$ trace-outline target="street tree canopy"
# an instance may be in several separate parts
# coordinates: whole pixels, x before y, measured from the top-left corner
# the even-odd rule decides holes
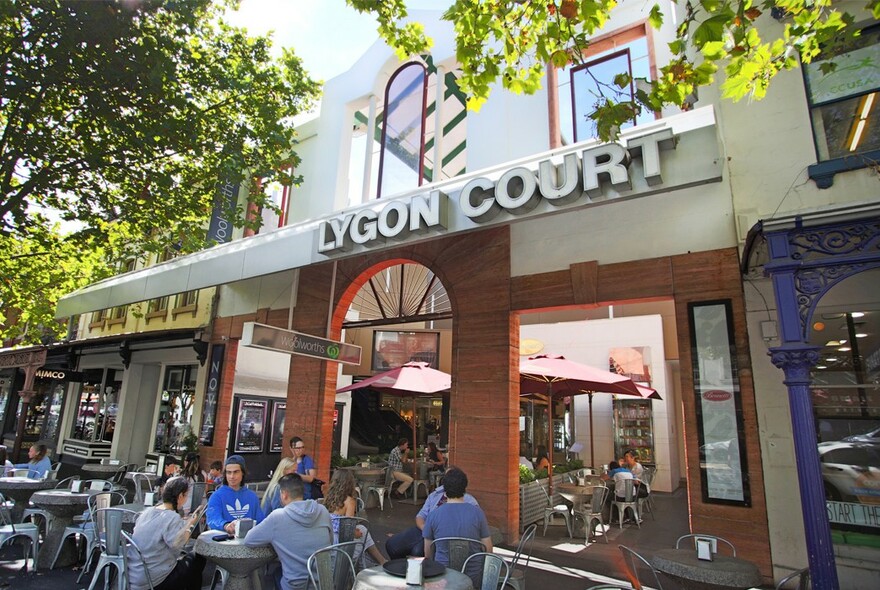
[[[865,6],[875,19],[880,19],[880,0],[841,2],[824,0],[674,0],[683,7],[683,18],[676,28],[676,37],[669,45],[673,58],[658,68],[657,79],[638,84],[634,100],[608,92],[592,115],[600,138],[613,139],[621,125],[643,109],[659,111],[668,104],[686,108],[697,88],[714,83],[717,75],[722,75],[722,96],[734,100],[763,98],[773,77],[781,71],[797,67],[799,59],[806,64],[818,56],[821,47],[845,42],[855,32],[853,15],[841,10],[840,6],[859,9]],[[468,96],[468,107],[477,111],[488,96],[492,84],[499,82],[511,92],[531,94],[539,89],[546,68],[581,62],[592,37],[602,30],[618,2],[611,0],[455,0],[442,17],[454,25],[456,56],[462,73],[458,84]],[[419,23],[403,21],[407,17],[406,0],[345,0],[359,12],[376,14],[380,34],[403,59],[425,52],[432,44]],[[760,18],[770,18],[771,12],[783,20],[782,34],[775,38],[763,38],[755,23]],[[655,29],[663,26],[663,13],[659,5],[645,2],[646,18]],[[614,81],[621,88],[630,86],[629,74],[621,74]]]
[[[96,252],[115,261],[170,246],[185,253],[206,247],[206,227],[219,181],[250,187],[249,202],[253,207],[273,207],[256,180],[296,183],[288,168],[297,164],[292,117],[309,106],[319,89],[289,49],[277,60],[270,55],[271,38],[252,36],[223,22],[224,11],[238,3],[234,0],[0,0],[0,57],[4,69],[0,85],[0,276],[0,314],[10,313],[31,326],[51,323],[51,316],[40,313],[49,287],[50,268],[84,261],[82,268],[68,270],[64,293],[90,282],[109,270],[90,256]],[[246,219],[247,206],[224,212],[236,227],[260,222]],[[0,337],[21,336],[21,327],[9,331],[12,318],[0,318]],[[27,285],[14,274],[25,262],[33,271]],[[33,332],[23,340],[32,341],[40,336]],[[36,298],[29,304],[26,289]]]

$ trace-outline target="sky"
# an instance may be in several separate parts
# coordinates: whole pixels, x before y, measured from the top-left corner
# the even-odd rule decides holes
[[[242,0],[239,11],[227,15],[228,21],[234,25],[244,27],[252,34],[263,34],[274,30],[273,40],[276,46],[291,47],[303,61],[307,70],[313,79],[325,81],[347,70],[378,38],[376,21],[372,15],[362,15],[345,4],[345,0]],[[443,8],[450,3],[442,0],[408,0],[408,9]]]

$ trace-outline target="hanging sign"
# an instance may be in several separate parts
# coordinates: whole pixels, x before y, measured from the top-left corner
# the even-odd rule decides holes
[[[303,355],[330,361],[356,365],[360,364],[362,351],[361,347],[341,342],[325,339],[310,335],[253,322],[246,322],[243,327],[241,345],[291,354]]]

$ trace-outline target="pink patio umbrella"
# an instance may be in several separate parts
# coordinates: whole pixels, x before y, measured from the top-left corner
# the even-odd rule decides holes
[[[400,367],[383,372],[348,386],[337,389],[337,393],[366,388],[371,388],[387,394],[403,397],[413,397],[413,452],[416,453],[417,444],[416,421],[416,398],[431,395],[451,390],[451,375],[430,367],[424,362],[409,362]]]
[[[564,396],[585,394],[589,394],[590,412],[591,462],[595,468],[593,448],[592,406],[592,394],[598,392],[644,397],[637,384],[627,377],[569,360],[559,355],[536,355],[520,362],[520,376],[521,394],[546,394],[549,400]],[[552,475],[553,452],[552,437],[552,416],[548,445],[550,465],[549,475]],[[651,392],[656,393],[652,388]]]

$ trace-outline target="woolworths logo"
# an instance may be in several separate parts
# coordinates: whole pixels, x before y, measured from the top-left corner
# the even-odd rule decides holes
[[[336,359],[339,357],[340,351],[339,347],[335,345],[331,345],[327,347],[326,352],[327,356],[332,359]]]

